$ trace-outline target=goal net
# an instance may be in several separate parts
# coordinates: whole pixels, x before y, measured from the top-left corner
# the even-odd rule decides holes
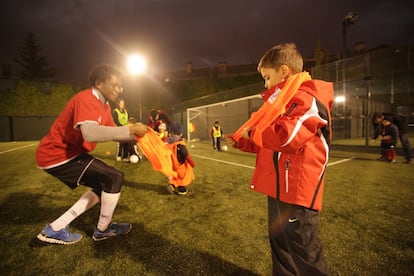
[[[189,141],[202,140],[210,140],[210,133],[215,121],[219,121],[223,134],[230,134],[236,131],[243,123],[249,119],[251,114],[259,109],[263,102],[263,101],[259,94],[249,96],[215,103],[191,108],[187,108],[187,136]]]

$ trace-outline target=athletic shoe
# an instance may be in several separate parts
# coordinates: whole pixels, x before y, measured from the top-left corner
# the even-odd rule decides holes
[[[389,160],[385,157],[387,156],[381,156],[377,158],[377,160],[382,161],[384,161]]]
[[[167,186],[167,191],[171,193],[172,194],[177,194],[177,190],[174,185],[170,184],[168,185]]]
[[[128,223],[120,223],[112,222],[105,231],[101,231],[96,228],[95,229],[93,234],[92,239],[96,241],[106,240],[106,239],[121,235],[125,235],[126,234],[132,229],[132,225]]]
[[[176,188],[176,193],[179,195],[185,195],[187,194],[187,190],[185,186],[178,186],[177,190]]]
[[[122,160],[123,159],[119,156],[117,156],[116,158],[116,162],[117,160],[118,162]]]
[[[397,161],[392,159],[387,161],[389,161],[389,163],[395,163]]]
[[[82,236],[81,234],[73,233],[73,234],[69,232],[69,226],[66,226],[65,228],[58,231],[54,231],[49,224],[42,230],[42,232],[37,235],[37,238],[42,241],[50,243],[66,245],[75,243],[81,240]]]

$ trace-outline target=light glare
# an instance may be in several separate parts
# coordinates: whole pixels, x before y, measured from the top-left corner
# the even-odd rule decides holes
[[[335,99],[336,104],[337,103],[341,103],[345,102],[345,97],[343,96],[336,96]]]
[[[142,74],[146,69],[146,62],[144,58],[142,56],[138,55],[133,55],[128,58],[128,70],[133,74]]]

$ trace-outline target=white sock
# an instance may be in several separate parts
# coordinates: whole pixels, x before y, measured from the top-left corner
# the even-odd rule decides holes
[[[75,204],[62,215],[57,219],[50,224],[51,228],[55,231],[58,231],[64,228],[79,216],[99,202],[99,198],[95,193],[91,191],[88,191],[83,194]]]
[[[101,207],[99,220],[97,226],[98,230],[101,231],[105,231],[108,227],[112,220],[112,217],[120,196],[120,193],[110,193],[102,192],[101,195]]]

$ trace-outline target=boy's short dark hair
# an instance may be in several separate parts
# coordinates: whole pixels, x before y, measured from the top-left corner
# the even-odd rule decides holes
[[[261,68],[272,68],[276,69],[283,65],[287,65],[291,69],[293,73],[298,73],[302,72],[303,68],[303,60],[302,56],[297,49],[296,45],[293,43],[281,43],[274,46],[266,52],[260,60],[258,64],[257,71],[258,69],[259,73]]]
[[[89,77],[89,81],[91,85],[91,86],[95,86],[98,81],[104,82],[111,78],[114,75],[121,78],[123,77],[123,73],[116,67],[112,65],[108,64],[101,64],[93,67],[90,73]]]

